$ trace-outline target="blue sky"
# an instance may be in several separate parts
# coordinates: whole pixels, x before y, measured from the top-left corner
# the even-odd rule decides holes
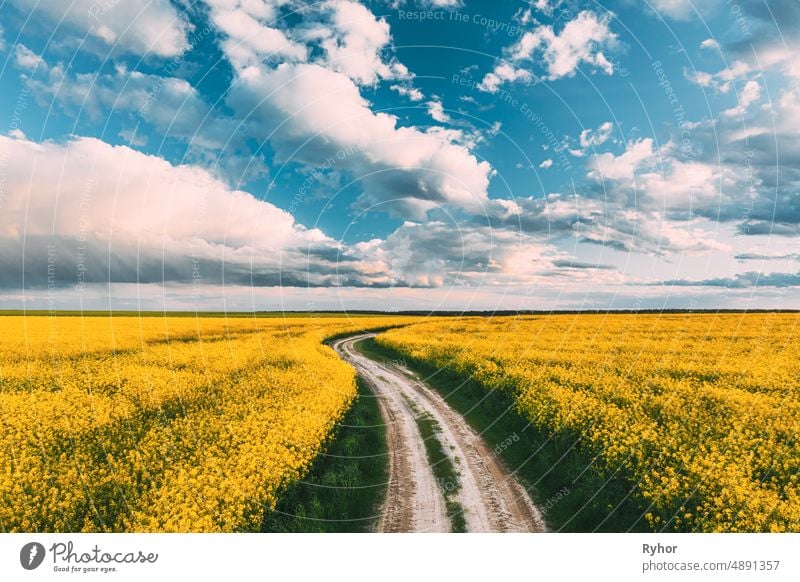
[[[741,308],[799,308],[800,134],[800,9],[795,1],[656,0],[649,2],[395,0],[386,2],[263,0],[78,0],[64,4],[9,0],[0,6],[0,307],[11,308],[280,309],[496,309],[714,307]]]

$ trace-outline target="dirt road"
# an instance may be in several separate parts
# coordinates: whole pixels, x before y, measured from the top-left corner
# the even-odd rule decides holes
[[[378,398],[382,415],[386,423],[390,458],[390,476],[386,499],[377,530],[383,532],[451,532],[451,522],[447,514],[445,498],[449,484],[438,482],[429,463],[425,445],[417,421],[424,414],[438,425],[439,431],[434,438],[439,439],[457,471],[459,484],[455,501],[461,507],[468,532],[539,532],[545,529],[541,515],[524,489],[503,465],[477,433],[470,428],[462,416],[449,406],[440,395],[420,381],[414,374],[397,362],[377,362],[356,351],[354,344],[375,334],[365,334],[334,341],[331,346],[349,363],[353,365]]]

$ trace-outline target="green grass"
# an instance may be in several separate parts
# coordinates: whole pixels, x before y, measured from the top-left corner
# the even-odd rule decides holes
[[[294,484],[284,491],[274,511],[266,511],[262,525],[263,532],[369,532],[375,521],[385,494],[388,477],[388,453],[385,430],[376,399],[368,389],[359,381],[357,398],[334,435],[325,453],[317,457],[310,472],[303,481]]]
[[[364,354],[379,361],[400,361],[442,395],[448,403],[464,417],[527,489],[543,513],[548,527],[551,531],[592,532],[649,531],[642,515],[647,504],[635,495],[636,485],[616,474],[603,474],[596,470],[593,456],[582,446],[578,434],[554,434],[534,426],[513,409],[514,403],[510,396],[484,387],[478,383],[447,371],[435,369],[424,362],[415,361],[370,340],[361,341],[360,349]]]
[[[428,414],[418,409],[412,401],[404,399],[415,415],[415,420],[426,449],[426,454],[438,486],[445,500],[446,512],[451,525],[451,533],[466,533],[466,525],[463,506],[457,501],[457,495],[461,488],[460,476],[444,446],[437,436],[441,432],[441,428],[436,420]]]

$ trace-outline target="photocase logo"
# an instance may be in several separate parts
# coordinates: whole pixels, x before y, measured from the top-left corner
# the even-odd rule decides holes
[[[30,542],[23,546],[20,552],[20,562],[23,568],[27,570],[33,570],[40,566],[45,557],[45,549],[43,545],[37,542]]]

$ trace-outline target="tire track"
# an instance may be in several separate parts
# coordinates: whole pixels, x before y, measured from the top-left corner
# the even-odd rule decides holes
[[[432,390],[407,369],[395,363],[374,361],[355,350],[354,344],[376,334],[363,334],[334,341],[331,345],[343,359],[355,367],[361,377],[372,389],[379,401],[380,409],[387,427],[387,438],[390,454],[390,475],[386,500],[377,527],[381,532],[450,532],[450,523],[447,517],[444,498],[427,458],[425,446],[417,425],[417,416],[423,411],[439,425],[440,431],[437,436],[460,473],[457,501],[463,508],[468,532],[545,532],[544,520],[525,490],[459,413],[450,407],[438,393]]]

